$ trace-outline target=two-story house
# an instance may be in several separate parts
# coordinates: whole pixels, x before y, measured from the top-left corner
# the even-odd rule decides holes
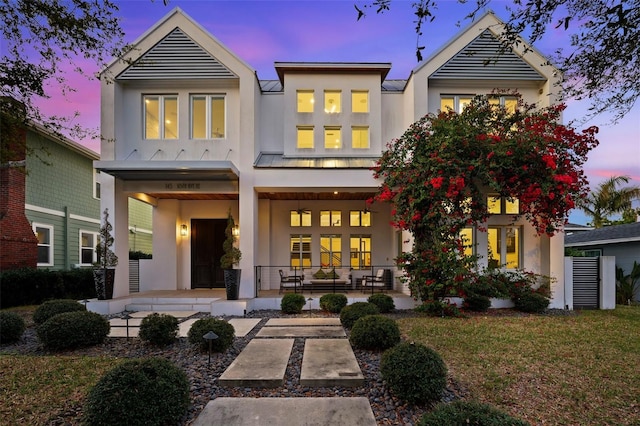
[[[490,12],[477,20],[414,69],[406,80],[386,80],[391,63],[316,63],[276,62],[277,80],[260,80],[255,71],[181,10],[177,8],[137,39],[127,57],[115,61],[102,72],[101,118],[103,139],[101,160],[94,164],[102,173],[102,206],[111,208],[118,256],[127,253],[127,202],[130,196],[153,206],[153,269],[140,284],[140,290],[181,290],[223,286],[219,264],[227,213],[230,209],[238,225],[239,247],[242,252],[240,298],[256,298],[261,290],[278,289],[277,274],[264,272],[279,267],[295,272],[329,266],[348,268],[354,277],[369,273],[374,266],[390,265],[401,250],[408,249],[406,238],[390,226],[390,206],[366,203],[379,186],[370,169],[390,141],[423,115],[449,107],[460,111],[474,94],[486,94],[495,89],[517,89],[526,102],[545,106],[557,101],[560,76],[534,48],[519,49],[496,57],[501,45],[495,35],[502,23]],[[491,261],[555,276],[553,305],[563,306],[563,236],[539,237],[524,219],[512,222],[519,205],[489,195],[493,214],[485,231],[469,228],[468,233],[484,265]],[[118,265],[115,296],[127,295],[127,264]],[[496,101],[510,106],[517,100],[506,95]]]

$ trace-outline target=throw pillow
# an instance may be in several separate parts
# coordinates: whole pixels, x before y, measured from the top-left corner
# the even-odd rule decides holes
[[[320,269],[314,273],[313,276],[316,279],[325,279],[326,277],[326,273],[321,269]]]

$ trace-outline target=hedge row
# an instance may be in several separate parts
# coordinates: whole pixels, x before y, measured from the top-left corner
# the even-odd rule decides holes
[[[25,305],[37,305],[47,300],[54,299],[73,299],[77,300],[95,298],[96,294],[92,270],[90,268],[84,269],[76,269],[64,271],[55,271],[40,269],[23,268],[0,273],[0,308],[6,308]]]

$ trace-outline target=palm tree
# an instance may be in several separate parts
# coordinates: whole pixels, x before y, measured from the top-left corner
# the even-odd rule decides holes
[[[588,217],[592,218],[591,225],[596,228],[600,228],[609,222],[609,215],[618,214],[632,209],[632,202],[640,198],[640,186],[628,186],[617,189],[618,185],[622,184],[626,184],[630,181],[630,176],[613,176],[601,183],[596,190],[591,192],[588,196],[579,203],[578,207],[585,212]]]

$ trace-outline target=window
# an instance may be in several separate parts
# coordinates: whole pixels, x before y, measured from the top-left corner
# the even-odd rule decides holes
[[[342,267],[341,246],[341,235],[321,235],[320,240],[320,261],[322,267]]]
[[[324,143],[325,149],[341,149],[341,127],[325,127],[324,132]]]
[[[474,236],[474,232],[473,228],[463,228],[460,233],[460,237],[462,241],[465,256],[472,256],[475,251]]]
[[[508,113],[513,114],[516,112],[518,104],[518,97],[514,96],[489,96],[489,103],[492,105],[498,105],[502,106],[506,109]]]
[[[224,95],[193,95],[191,98],[191,139],[216,139],[225,138],[226,131],[225,114],[225,99]]]
[[[297,127],[297,148],[302,149],[310,149],[314,148],[314,127]]]
[[[290,227],[311,227],[311,212],[302,210],[290,210]]]
[[[357,149],[369,149],[369,127],[353,126],[352,129],[352,148]]]
[[[368,91],[351,91],[352,111],[354,113],[369,113]]]
[[[54,266],[53,255],[53,227],[48,225],[33,224],[33,230],[38,240],[37,266]]]
[[[341,113],[341,91],[324,91],[324,112],[328,114]]]
[[[487,205],[488,213],[493,214],[509,214],[516,215],[520,214],[519,207],[519,200],[516,198],[500,197],[490,196],[487,200]]]
[[[101,175],[99,170],[94,169],[93,172],[93,178],[94,182],[93,191],[93,197],[97,199],[101,199]]]
[[[97,260],[95,247],[98,239],[98,234],[94,232],[80,231],[80,264],[85,265],[89,265],[93,263]]]
[[[371,235],[351,235],[350,240],[350,267],[354,269],[369,269],[371,266]]]
[[[154,95],[152,96],[144,96],[144,114],[145,118],[144,131],[144,139],[178,139],[178,96]]]
[[[311,235],[290,235],[290,267],[299,269],[304,268],[311,268]]]
[[[452,110],[460,114],[464,109],[471,101],[474,95],[442,95],[441,98],[441,105],[440,107],[441,111]]]
[[[336,227],[341,226],[341,211],[320,211],[320,227],[327,227],[331,226]]]
[[[310,90],[297,90],[297,113],[312,113],[314,110],[314,91]]]
[[[367,211],[350,211],[350,226],[355,227],[367,227],[371,226],[371,212]]]
[[[516,269],[520,267],[521,261],[521,251],[520,230],[518,227],[506,226],[503,227],[491,226],[488,229],[488,255],[490,267],[505,267],[508,269]]]

